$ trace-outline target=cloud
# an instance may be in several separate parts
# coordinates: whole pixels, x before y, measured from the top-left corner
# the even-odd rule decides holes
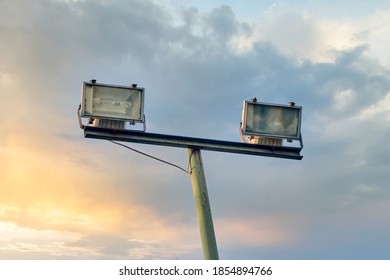
[[[370,105],[369,107],[364,109],[361,113],[360,117],[363,119],[371,119],[377,117],[378,115],[382,117],[387,121],[390,121],[390,113],[389,115],[390,107],[390,91],[385,97],[374,104]]]
[[[244,50],[250,50],[255,42],[261,40],[273,42],[283,53],[294,57],[299,60],[309,59],[316,62],[331,62],[333,59],[332,51],[336,50],[338,51],[366,44],[370,44],[370,55],[380,60],[382,64],[389,65],[389,55],[383,50],[387,45],[388,31],[385,27],[388,19],[388,8],[376,6],[366,7],[361,3],[355,3],[354,8],[369,11],[356,18],[356,13],[346,13],[340,16],[340,11],[344,9],[349,10],[348,4],[344,5],[340,3],[334,11],[335,6],[331,4],[322,4],[316,5],[312,3],[305,3],[304,5],[297,3],[293,4],[278,3],[273,5],[260,16],[251,22],[252,32],[247,36],[242,36],[238,42],[239,49]]]
[[[294,101],[303,107],[304,158],[302,162],[205,152],[203,156],[218,239],[223,257],[234,258],[292,258],[351,257],[354,245],[362,246],[359,256],[369,258],[387,256],[369,249],[365,256],[362,241],[378,235],[385,244],[388,239],[379,233],[390,228],[383,214],[371,221],[368,214],[376,216],[388,208],[387,172],[390,152],[387,148],[390,82],[384,56],[377,41],[387,31],[378,24],[386,21],[387,11],[372,14],[359,24],[330,17],[320,17],[309,11],[303,12],[290,6],[276,6],[258,21],[242,22],[231,7],[223,5],[205,12],[195,7],[182,7],[174,13],[160,4],[149,1],[42,1],[3,2],[0,14],[0,35],[8,41],[0,44],[0,81],[1,103],[0,182],[2,195],[0,199],[0,220],[6,236],[0,241],[1,255],[13,258],[121,258],[145,259],[202,258],[190,181],[186,174],[103,141],[85,139],[77,124],[76,110],[79,103],[81,82],[93,78],[102,82],[123,84],[135,82],[146,88],[146,116],[148,132],[194,136],[239,141],[238,128],[241,117],[242,101],[256,96],[261,101],[280,103]],[[187,163],[186,151],[179,149],[131,145],[185,167]],[[334,241],[342,247],[337,253],[321,251],[320,240]],[[343,247],[346,236],[353,233],[353,229],[362,234]],[[372,228],[376,235],[365,232],[364,227]],[[42,246],[44,238],[50,238],[50,243]],[[14,231],[21,235],[13,238]]]

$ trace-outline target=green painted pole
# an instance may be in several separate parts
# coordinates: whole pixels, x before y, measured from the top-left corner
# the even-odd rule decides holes
[[[188,151],[191,175],[192,184],[194,197],[195,200],[196,210],[199,226],[202,244],[204,257],[205,260],[219,260],[218,252],[214,230],[210,206],[208,195],[207,188],[203,166],[201,156],[201,151],[198,149],[193,149],[189,148]]]

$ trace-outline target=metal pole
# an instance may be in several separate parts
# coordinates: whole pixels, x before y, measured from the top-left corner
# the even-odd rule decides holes
[[[203,250],[204,258],[206,260],[217,260],[219,259],[216,241],[213,224],[207,189],[204,171],[201,157],[201,153],[199,149],[193,149],[189,148],[188,151],[189,160],[191,173],[191,177],[196,209],[200,232]]]

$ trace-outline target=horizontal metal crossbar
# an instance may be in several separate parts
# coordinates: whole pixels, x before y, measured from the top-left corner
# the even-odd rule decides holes
[[[90,126],[86,126],[84,129],[84,136],[87,138],[110,140],[156,145],[205,150],[222,152],[243,154],[291,159],[300,160],[304,157],[299,154],[302,148],[298,147],[275,146],[245,143],[199,138],[181,136],[158,134],[127,130],[116,130]]]

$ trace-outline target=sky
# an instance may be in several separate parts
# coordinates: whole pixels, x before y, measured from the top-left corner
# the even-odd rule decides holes
[[[125,85],[136,83],[145,89],[146,132],[241,142],[238,132],[243,101],[254,97],[263,102],[285,104],[291,101],[303,107],[302,122],[303,149],[301,161],[205,151],[202,154],[220,259],[390,259],[390,196],[389,181],[390,159],[390,53],[390,1],[309,1],[131,0],[22,0],[14,1],[0,0],[0,259],[203,259],[190,176],[182,171],[103,140],[85,139],[78,124],[76,112],[80,103],[82,82],[94,79],[102,83]],[[188,159],[186,149],[129,143],[132,147],[186,168]]]

